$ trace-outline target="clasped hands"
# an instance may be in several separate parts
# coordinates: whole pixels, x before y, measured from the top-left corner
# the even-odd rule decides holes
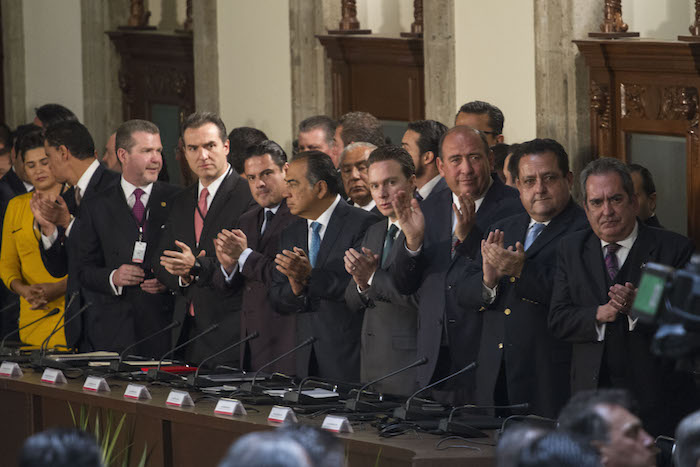
[[[304,250],[295,246],[292,251],[288,250],[284,250],[275,256],[276,269],[281,273],[285,275],[288,279],[293,293],[297,296],[301,295],[311,275],[312,267],[308,258]]]
[[[517,242],[514,246],[504,247],[504,232],[497,230],[489,233],[486,239],[481,240],[482,267],[484,284],[490,288],[496,286],[501,277],[508,276],[520,277],[525,260],[525,255],[524,248],[521,242]]]
[[[190,248],[183,242],[176,240],[175,245],[182,251],[167,250],[163,251],[163,256],[160,257],[160,264],[171,274],[180,277],[183,283],[188,284],[194,280],[191,271],[195,264],[196,259]],[[205,256],[206,252],[203,250],[198,254],[197,258]]]
[[[601,324],[615,321],[618,313],[622,313],[628,315],[632,305],[636,296],[637,290],[632,283],[626,282],[624,285],[620,284],[615,284],[609,288],[608,295],[610,299],[606,304],[602,305],[597,308],[596,317],[597,322]]]
[[[363,247],[361,253],[352,248],[346,251],[344,258],[344,263],[346,271],[351,275],[362,292],[369,288],[369,280],[373,275],[377,269],[379,264],[379,256],[373,253],[370,249]]]
[[[139,286],[144,292],[152,294],[158,294],[166,291],[166,287],[156,278],[145,280],[145,271],[139,266],[128,264],[124,264],[115,270],[112,280],[116,287],[135,286]]]
[[[230,230],[223,229],[214,240],[215,252],[218,260],[226,272],[230,275],[233,271],[243,251],[248,248],[246,235],[240,229]]]

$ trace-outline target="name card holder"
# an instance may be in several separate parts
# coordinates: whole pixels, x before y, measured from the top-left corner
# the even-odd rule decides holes
[[[277,406],[273,406],[268,416],[268,422],[276,423],[280,423],[289,422],[297,423],[297,419],[295,414],[293,410],[289,407]]]
[[[149,400],[152,398],[149,391],[144,385],[134,384],[129,384],[126,389],[124,393],[123,397],[134,400]]]
[[[177,407],[194,407],[194,402],[188,392],[184,391],[174,390],[173,388],[170,392],[166,401],[166,405]]]
[[[227,415],[247,415],[247,412],[241,402],[235,399],[220,398],[214,410],[214,414]]]
[[[3,361],[0,367],[0,376],[10,377],[14,377],[18,378],[23,376],[21,369],[16,362]]]
[[[347,417],[337,416],[331,415],[327,415],[324,420],[321,429],[336,433],[354,433],[353,429]]]
[[[46,368],[41,377],[41,381],[46,383],[53,384],[64,384],[67,382],[65,377],[62,371],[57,369]]]
[[[95,392],[110,392],[111,390],[105,378],[93,376],[88,376],[85,381],[83,386],[83,390]]]

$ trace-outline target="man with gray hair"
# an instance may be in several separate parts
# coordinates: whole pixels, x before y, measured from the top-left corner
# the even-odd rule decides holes
[[[582,172],[580,178],[585,210],[591,229],[575,233],[565,238],[559,248],[548,325],[554,337],[573,343],[572,368],[572,393],[604,387],[627,388],[639,403],[641,417],[652,434],[671,433],[679,419],[696,405],[697,398],[690,375],[674,372],[674,363],[652,354],[650,348],[655,329],[637,321],[630,314],[644,264],[651,262],[682,268],[688,261],[693,251],[693,246],[689,239],[673,232],[649,228],[637,220],[638,202],[628,168],[617,159],[602,158],[592,161]]]
[[[675,436],[676,440],[673,458],[675,467],[695,467],[700,465],[700,410],[685,417],[677,427]]]
[[[339,166],[339,158],[340,152],[343,148],[337,148],[334,143],[334,137],[337,125],[335,121],[329,117],[324,115],[317,115],[305,119],[299,124],[298,133],[299,152],[310,151],[320,151],[328,154],[331,158],[336,168]]]
[[[348,202],[354,206],[375,214],[381,216],[371,195],[369,186],[368,173],[368,159],[370,154],[377,146],[371,143],[365,142],[356,142],[348,145],[342,150],[339,166],[344,189],[348,197]]]

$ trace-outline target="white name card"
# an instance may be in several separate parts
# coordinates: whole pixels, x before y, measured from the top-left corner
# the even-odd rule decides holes
[[[111,392],[110,388],[105,379],[105,378],[93,376],[88,376],[85,381],[83,386],[83,390],[86,390],[94,392]]]
[[[23,375],[18,363],[14,362],[4,361],[0,366],[0,376],[11,377],[22,377]]]
[[[224,415],[247,415],[247,412],[241,402],[235,399],[220,398],[214,410],[214,413]]]
[[[194,406],[194,402],[188,392],[184,391],[175,390],[171,390],[166,401],[166,405],[177,407],[190,407]]]
[[[49,368],[46,368],[42,375],[41,380],[43,382],[53,384],[62,384],[67,382],[65,377],[61,370]]]
[[[337,416],[331,415],[327,415],[324,420],[322,425],[322,429],[333,432],[338,433],[353,433],[353,429],[347,417]]]
[[[136,400],[148,400],[152,398],[148,390],[144,385],[134,384],[129,384],[126,389],[124,393],[123,397]]]
[[[297,423],[297,419],[295,414],[293,410],[289,407],[277,406],[273,406],[268,416],[268,422],[278,423],[291,422]]]

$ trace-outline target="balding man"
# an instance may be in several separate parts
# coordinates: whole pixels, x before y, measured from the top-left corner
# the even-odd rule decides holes
[[[468,269],[480,267],[473,260],[478,250],[485,229],[498,220],[523,211],[517,190],[507,187],[496,177],[492,177],[493,157],[483,132],[465,126],[459,126],[449,130],[443,138],[437,165],[449,188],[433,195],[421,204],[405,195],[397,198],[396,211],[406,239],[405,248],[400,249],[392,265],[391,272],[398,291],[406,296],[418,292],[420,324],[418,333],[417,354],[427,356],[429,363],[418,368],[418,385],[422,386],[455,372],[476,359],[481,323],[479,314],[465,314],[457,301],[457,286]],[[465,374],[443,385],[446,391],[434,392],[434,396],[451,403],[464,403],[473,400],[474,374]]]

